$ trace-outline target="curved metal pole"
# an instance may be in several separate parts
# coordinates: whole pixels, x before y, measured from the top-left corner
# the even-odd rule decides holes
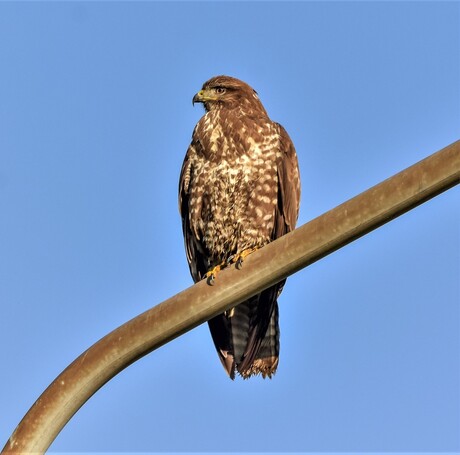
[[[314,262],[460,182],[460,140],[366,191],[252,254],[247,258],[241,271],[230,267],[219,274],[215,286],[209,286],[203,281],[189,288],[124,324],[97,342],[80,356],[59,375],[42,394],[22,420],[0,453],[44,453],[64,426],[83,404],[101,387],[119,372],[138,359],[171,340],[262,290]]]

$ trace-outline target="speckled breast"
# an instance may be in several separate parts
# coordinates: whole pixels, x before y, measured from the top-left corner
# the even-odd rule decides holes
[[[251,131],[251,125],[241,121],[223,123],[215,122],[214,128],[207,133],[197,148],[193,169],[193,181],[190,198],[196,203],[195,209],[201,214],[191,221],[199,224],[195,226],[200,234],[202,245],[208,253],[209,265],[213,266],[226,260],[232,255],[246,249],[262,246],[270,241],[274,223],[274,214],[277,201],[278,179],[277,175],[278,131],[277,125],[268,121],[256,131]],[[206,117],[201,127],[206,127]]]

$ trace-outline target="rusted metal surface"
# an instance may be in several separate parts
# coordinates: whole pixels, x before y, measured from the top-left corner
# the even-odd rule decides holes
[[[303,268],[455,185],[460,182],[460,140],[331,210],[249,256],[245,261],[242,270],[230,267],[219,274],[215,286],[209,286],[203,281],[189,288],[140,315],[116,329],[92,346],[63,371],[43,393],[17,427],[1,453],[44,453],[61,430],[74,414],[93,394],[116,374],[141,357],[225,310],[229,309],[254,294]]]

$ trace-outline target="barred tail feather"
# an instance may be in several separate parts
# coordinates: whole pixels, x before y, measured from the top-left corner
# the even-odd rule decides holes
[[[261,374],[264,378],[268,376],[270,378],[276,372],[279,356],[279,334],[277,298],[283,283],[266,290],[257,296],[257,302],[254,314],[249,327],[246,344],[246,348],[243,355],[237,363],[237,369],[243,378],[248,378],[253,375]]]
[[[245,379],[251,376],[260,374],[264,377],[271,377],[276,371],[279,355],[279,334],[277,298],[285,282],[275,285],[234,308],[210,320],[209,325],[214,343],[222,363],[232,380],[235,376],[235,370]]]

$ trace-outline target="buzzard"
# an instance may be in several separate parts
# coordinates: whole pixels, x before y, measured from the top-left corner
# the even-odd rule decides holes
[[[300,183],[297,157],[293,143],[283,127],[269,118],[256,92],[246,83],[235,78],[221,75],[211,78],[193,98],[193,103],[204,103],[205,113],[196,126],[182,166],[179,185],[179,204],[187,259],[194,282],[207,277],[211,285],[218,270],[233,262],[240,266],[246,255],[294,229],[298,216],[300,193]],[[279,356],[278,297],[283,289],[284,280],[208,322],[211,334],[220,359],[230,378],[234,379],[236,371],[244,378],[260,374],[264,377],[271,377],[276,371]]]

